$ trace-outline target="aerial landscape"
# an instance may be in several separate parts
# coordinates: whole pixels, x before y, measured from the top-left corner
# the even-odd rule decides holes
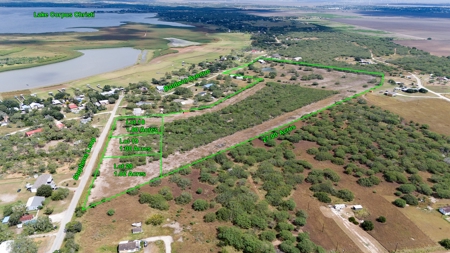
[[[376,1],[246,0],[242,1],[146,0],[100,1],[4,1],[0,3],[0,177],[0,253],[105,253],[109,252],[174,253],[194,252],[241,253],[450,253],[450,15],[450,1]]]

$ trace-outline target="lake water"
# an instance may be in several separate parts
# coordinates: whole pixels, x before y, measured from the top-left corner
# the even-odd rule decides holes
[[[112,71],[127,67],[135,64],[141,51],[133,48],[115,48],[111,49],[78,50],[85,55],[68,61],[31,68],[2,72],[0,72],[0,92],[4,92],[28,89],[58,84],[90,76]]]
[[[94,18],[59,18],[55,17],[39,18],[34,18],[33,13],[43,12],[48,13],[52,12],[59,13],[89,12],[96,11],[111,11],[116,9],[74,8],[26,8],[4,7],[0,7],[0,33],[36,33],[59,32],[64,32],[73,31],[82,32],[97,31],[93,27],[102,27],[117,26],[126,22],[134,22],[141,23],[165,25],[183,27],[193,27],[179,23],[160,21],[155,17],[157,13],[127,13],[123,14],[113,13],[96,13]]]

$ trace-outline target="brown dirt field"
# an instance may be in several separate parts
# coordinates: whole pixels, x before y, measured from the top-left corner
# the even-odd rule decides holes
[[[361,204],[370,214],[368,219],[375,222],[375,230],[368,232],[388,250],[395,250],[398,242],[398,249],[422,248],[437,245],[428,236],[396,207],[387,200],[384,196],[394,196],[395,188],[399,185],[390,183],[384,182],[377,186],[369,188],[359,186],[356,182],[356,178],[343,173],[343,167],[333,164],[329,161],[321,162],[316,161],[313,157],[305,152],[298,158],[310,162],[314,168],[319,169],[329,168],[335,171],[340,175],[341,179],[338,184],[337,189],[345,188],[350,190],[355,194],[355,198],[352,204]],[[321,225],[315,224],[311,237],[314,238],[321,231]],[[378,223],[374,220],[381,215],[387,217],[387,224],[382,224]],[[312,193],[308,189],[310,184],[305,183],[300,187],[304,187],[307,195],[311,197]],[[308,211],[310,215],[321,212],[316,207],[315,211]],[[304,200],[296,200],[297,205],[301,205],[301,202],[306,202]],[[318,202],[315,200],[310,203]]]
[[[370,105],[374,105],[390,111],[402,117],[408,122],[412,120],[421,124],[428,124],[431,130],[441,134],[450,135],[450,117],[442,117],[442,113],[438,113],[450,111],[450,103],[437,99],[418,99],[411,101],[401,101],[395,98],[382,96],[377,94],[366,94],[365,97]],[[412,111],[411,108],[415,108]]]
[[[362,18],[357,18],[345,19],[341,18],[332,20],[342,23],[364,27],[391,32],[400,37],[411,39],[426,39],[430,37],[434,40],[450,40],[450,35],[448,29],[450,21],[449,19],[433,18],[422,18],[400,17],[377,17],[365,16]]]
[[[140,204],[138,195],[132,196],[126,194],[90,209],[87,212],[81,219],[83,226],[83,230],[80,235],[84,240],[78,240],[81,246],[80,252],[92,253],[95,252],[105,252],[100,250],[102,246],[110,248],[117,245],[119,241],[143,238],[151,236],[156,236],[169,235],[173,236],[172,252],[209,252],[211,248],[213,251],[218,253],[219,249],[216,245],[216,227],[231,224],[215,222],[206,224],[202,221],[204,215],[209,212],[214,212],[218,209],[220,205],[206,211],[200,212],[193,211],[191,207],[192,202],[199,198],[210,200],[214,197],[213,191],[214,186],[198,182],[199,170],[195,170],[188,176],[192,182],[192,186],[184,191],[190,192],[193,197],[193,201],[189,204],[184,206],[176,205],[173,200],[169,202],[171,208],[167,211],[160,211],[149,207],[148,205]],[[161,214],[171,221],[166,221],[162,224],[169,224],[173,221],[179,222],[183,230],[180,234],[175,234],[173,229],[160,226],[155,227],[143,224],[144,233],[135,235],[131,235],[131,223],[140,221],[143,222],[149,217],[156,213]],[[176,197],[183,191],[173,183],[168,182],[168,178],[164,178],[160,187],[151,187],[147,185],[141,188],[141,192],[145,192],[153,194],[157,193],[163,186],[169,186],[172,190],[173,196]],[[115,209],[115,214],[110,217],[105,213],[110,209]],[[194,193],[198,188],[202,188],[203,192],[201,195]],[[178,218],[176,216],[177,210],[182,209]],[[176,241],[183,237],[183,242]],[[194,221],[194,225],[189,224]]]
[[[307,224],[301,229],[305,232],[309,233],[311,240],[328,250],[335,250],[337,247],[340,251],[345,250],[345,252],[353,252],[357,253],[362,252],[354,243],[340,228],[332,219],[324,216],[320,211],[320,207],[324,205],[323,203],[319,202],[316,198],[312,197],[312,193],[309,189],[309,184],[305,183],[301,185],[294,191],[293,198],[298,208],[304,210],[308,213]]]
[[[450,40],[395,40],[394,42],[401,45],[411,47],[415,47],[424,51],[429,52],[433,55],[440,56],[449,56],[450,54],[450,45],[449,47]]]

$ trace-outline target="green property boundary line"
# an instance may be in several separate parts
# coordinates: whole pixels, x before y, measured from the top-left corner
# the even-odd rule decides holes
[[[298,65],[335,70],[344,72],[357,73],[381,77],[379,84],[373,87],[336,102],[333,104],[322,108],[275,128],[253,137],[227,148],[204,157],[188,164],[186,164],[178,168],[165,173],[163,173],[162,166],[162,138],[164,130],[164,124],[162,125],[160,143],[160,176],[116,194],[93,203],[87,206],[87,200],[90,194],[91,188],[89,188],[88,195],[82,209],[85,210],[92,208],[100,204],[122,195],[131,190],[137,189],[154,181],[162,179],[179,171],[192,166],[222,153],[228,152],[230,150],[264,136],[292,124],[306,119],[315,116],[321,112],[370,92],[380,87],[384,84],[385,75],[381,72],[376,72],[346,68],[309,63],[307,62],[293,62],[295,61],[277,59],[260,56],[250,62],[234,68],[221,72],[225,75],[230,75],[231,72],[248,66],[261,59],[261,60]],[[221,103],[227,99],[240,93],[245,90],[254,86],[258,83],[265,80],[262,78],[256,78],[256,81],[251,83],[245,87],[230,95],[215,102],[215,103],[205,106],[201,106],[187,110],[166,114],[155,114],[153,115],[162,117],[163,124],[165,116],[199,110],[207,109]],[[97,176],[97,172],[91,184],[92,186]],[[255,79],[254,77],[246,76],[242,76],[245,77]],[[99,163],[97,170],[98,170],[102,160]],[[108,145],[110,139],[108,137]],[[133,118],[133,116],[129,116],[128,117]]]
[[[93,187],[95,181],[99,175],[100,166],[103,162],[103,159],[108,158],[106,159],[113,158],[120,158],[120,156],[111,156],[109,157],[105,156],[109,143],[115,136],[113,136],[113,132],[114,132],[117,126],[117,121],[121,119],[132,118],[144,118],[161,117],[161,123],[162,121],[161,129],[164,129],[163,115],[153,114],[145,116],[121,116],[115,117],[112,124],[108,134],[107,140],[100,157],[101,157],[94,172],[94,177],[91,182],[89,186],[87,195],[85,199],[84,204],[82,204],[82,209],[83,211],[87,210],[86,206]],[[162,141],[163,135],[161,130],[160,135],[160,153],[149,154],[135,155],[134,156],[153,156],[159,154],[160,166],[160,175],[162,172]],[[147,133],[148,134],[142,134],[143,136],[150,135],[155,135]],[[138,135],[133,135],[136,136]]]

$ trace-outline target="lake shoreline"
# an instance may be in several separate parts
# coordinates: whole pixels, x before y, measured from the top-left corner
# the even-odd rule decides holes
[[[141,50],[130,47],[116,47],[114,48],[90,49],[76,51],[81,55],[70,60],[66,60],[51,64],[47,64],[39,66],[25,68],[8,71],[0,72],[0,83],[7,84],[0,87],[0,93],[5,93],[26,90],[38,89],[47,87],[60,85],[64,83],[70,82],[84,78],[114,71],[129,67],[135,65]],[[121,62],[116,60],[121,58]]]

